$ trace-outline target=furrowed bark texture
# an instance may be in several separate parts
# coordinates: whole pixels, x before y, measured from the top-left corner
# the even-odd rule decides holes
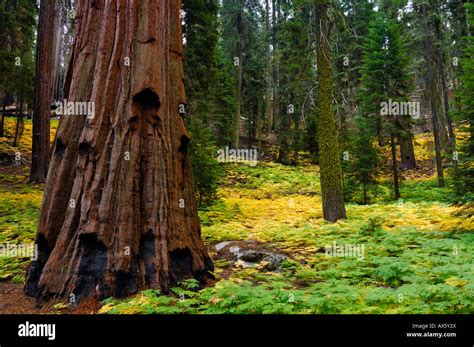
[[[77,4],[76,39],[66,80],[65,97],[70,101],[95,101],[95,117],[89,120],[84,116],[63,116],[59,125],[46,184],[37,236],[38,258],[30,267],[25,288],[26,293],[41,299],[74,295],[76,300],[86,297],[126,296],[145,288],[158,288],[165,292],[176,282],[189,278],[195,278],[204,283],[214,268],[201,238],[187,149],[190,139],[178,105],[186,103],[185,97],[182,62],[181,1],[79,0]]]
[[[334,113],[332,107],[332,88],[333,83],[332,78],[331,53],[329,42],[330,38],[330,21],[328,14],[329,0],[318,0],[316,3],[320,17],[319,22],[319,39],[317,53],[318,85],[318,95],[319,117],[318,134],[321,188],[322,193],[323,215],[325,220],[332,222],[346,218],[346,213],[343,192],[343,181],[339,150],[338,139]]]

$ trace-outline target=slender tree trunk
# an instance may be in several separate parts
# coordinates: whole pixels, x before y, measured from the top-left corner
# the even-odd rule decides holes
[[[445,185],[442,160],[441,147],[439,135],[438,115],[438,111],[434,99],[433,101],[433,96],[430,96],[431,101],[432,115],[432,122],[434,139],[435,147],[435,160],[437,172],[438,179],[438,183],[439,187],[444,187]]]
[[[399,183],[398,162],[397,164],[396,148],[395,137],[391,132],[390,136],[391,158],[392,156],[392,169],[394,185],[394,192],[395,198],[396,200],[400,199],[401,195],[400,194]]]
[[[455,182],[458,182],[458,175],[459,177],[458,168],[458,160],[454,158],[457,154],[456,147],[456,138],[455,134],[454,127],[451,115],[449,102],[448,91],[446,81],[444,62],[438,51],[438,65],[440,70],[441,78],[441,83],[442,95],[444,103],[444,110],[447,127],[448,131],[449,143],[449,149],[448,153],[451,154],[450,160],[453,166],[453,175],[455,179]],[[443,182],[441,186],[445,186]]]
[[[277,9],[277,0],[272,0],[272,67],[271,65],[272,71],[272,121],[270,125],[270,130],[274,131],[276,126],[277,118],[279,114],[278,109],[278,65],[276,55],[278,42],[277,39],[278,26]]]
[[[3,100],[3,104],[1,117],[0,128],[0,137],[4,137],[4,124],[6,111],[7,97],[5,96]]]
[[[443,101],[445,118],[448,131],[449,143],[449,153],[453,154],[456,150],[456,141],[453,123],[452,118],[450,113],[450,109],[448,91],[447,83],[446,82],[447,76],[446,72],[444,54],[442,45],[443,41],[443,38],[441,26],[441,19],[437,17],[434,24],[435,26],[435,31],[436,39],[438,46],[436,53],[437,60],[440,76],[440,84]]]
[[[364,205],[368,204],[367,188],[367,187],[365,183],[363,183],[363,191]]]
[[[444,108],[446,123],[448,131],[449,143],[449,153],[454,153],[456,150],[456,141],[453,123],[452,118],[450,114],[450,108],[449,103],[448,88],[446,82],[444,62],[440,61],[438,65],[440,70],[440,78]]]
[[[290,164],[288,157],[290,150],[290,146],[291,116],[288,112],[288,105],[285,105],[282,100],[278,103],[280,104],[279,113],[280,117],[278,123],[278,139],[279,149],[277,161],[282,164],[286,165]],[[287,60],[287,55],[284,51],[281,58],[283,62]],[[292,95],[287,95],[285,99],[287,100],[291,100],[293,99]],[[282,83],[286,82],[286,79],[282,79]]]
[[[62,51],[64,48],[63,26],[66,25],[64,18],[65,14],[64,11],[64,7],[61,3],[61,1],[55,1],[55,19],[53,32],[54,32],[53,40],[52,51],[51,57],[54,62],[52,67],[52,71],[51,75],[52,79],[52,100],[61,100],[61,95],[60,89],[62,89],[61,80],[61,74],[62,70],[61,63],[61,59]]]
[[[264,121],[263,119],[262,104],[260,98],[258,102],[257,117],[257,147],[259,152],[261,152],[262,148],[262,144],[263,126]]]
[[[381,147],[385,146],[385,141],[382,129],[382,118],[379,116],[377,116],[376,125],[375,124],[376,131],[376,135],[378,143],[379,146]]]
[[[427,63],[426,88],[430,102],[432,114],[432,119],[433,131],[435,146],[436,165],[438,178],[438,183],[439,187],[444,187],[445,183],[443,170],[441,149],[442,145],[440,136],[439,121],[439,100],[437,90],[437,86],[435,82],[435,74],[434,67],[436,63],[434,55],[433,44],[431,35],[428,33],[425,37],[425,59]],[[428,27],[428,16],[425,3],[421,5],[421,15],[425,27]]]
[[[40,7],[38,37],[36,56],[35,99],[34,97],[33,116],[32,163],[30,175],[30,182],[40,183],[45,182],[50,160],[50,107],[53,95],[53,85],[54,71],[58,68],[54,68],[54,63],[55,59],[53,46],[56,8],[57,7],[56,0],[50,1],[42,1]]]
[[[41,300],[53,297],[67,297],[77,301],[84,297],[126,296],[145,288],[159,288],[166,294],[170,287],[185,279],[194,278],[203,283],[210,277],[213,266],[202,241],[188,153],[189,136],[181,110],[185,100],[182,60],[183,51],[180,13],[181,1],[102,1],[78,0],[77,5],[76,38],[66,79],[65,98],[78,102],[94,102],[95,117],[63,116],[57,132],[50,170],[47,179],[36,240],[38,249],[37,260],[31,263],[25,287],[25,292]]]
[[[319,122],[318,129],[320,172],[321,187],[324,219],[328,221],[333,222],[346,217],[346,213],[343,194],[343,182],[337,131],[336,126],[334,113],[332,109],[332,85],[333,87],[332,74],[330,40],[330,24],[328,14],[328,8],[331,0],[317,0],[320,18],[319,19],[319,33],[317,53],[318,83],[318,88]]]
[[[18,146],[18,142],[23,132],[22,130],[23,128],[23,101],[21,96],[17,106],[17,119],[13,144],[13,148]]]
[[[427,60],[433,65],[428,68],[431,69],[431,90],[430,92],[435,101],[436,113],[436,125],[438,133],[438,140],[441,156],[446,153],[452,153],[451,143],[451,139],[447,129],[448,117],[447,110],[444,97],[444,94],[446,87],[444,72],[444,63],[441,57],[442,42],[438,41],[437,24],[439,14],[437,1],[430,0],[427,5],[425,2],[423,5],[424,14],[424,19],[429,32],[426,36],[426,54],[430,54]]]
[[[273,71],[272,64],[273,66],[272,52],[270,48],[270,44],[272,36],[272,33],[270,21],[270,7],[269,0],[265,0],[265,23],[266,43],[268,59],[268,64],[266,74],[267,81],[266,96],[266,109],[267,121],[269,129],[271,130],[273,126],[273,119],[272,96],[272,90],[273,80],[272,82]]]
[[[235,148],[239,148],[240,123],[242,103],[242,94],[243,72],[243,22],[242,13],[239,13],[237,21],[237,30],[238,34],[237,45],[237,53],[238,63],[236,97],[236,111],[234,120],[233,124],[234,128],[233,140],[233,144]]]

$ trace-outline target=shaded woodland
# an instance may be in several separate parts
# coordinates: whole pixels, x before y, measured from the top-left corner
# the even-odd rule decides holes
[[[36,310],[28,299],[41,304],[46,311],[68,312],[93,299],[92,311],[103,313],[473,313],[474,297],[473,221],[474,5],[462,0],[201,0],[140,1],[68,0],[0,0],[0,286],[11,287],[17,296],[0,300],[15,300],[21,312]],[[31,246],[32,255],[19,252]]]

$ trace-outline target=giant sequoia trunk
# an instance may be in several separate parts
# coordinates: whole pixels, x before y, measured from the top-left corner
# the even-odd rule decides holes
[[[346,213],[343,194],[343,182],[337,131],[336,129],[335,116],[332,107],[333,94],[332,93],[332,74],[330,40],[330,22],[328,14],[329,0],[316,0],[319,16],[318,28],[319,32],[317,55],[318,83],[318,95],[319,117],[318,132],[320,175],[323,209],[323,215],[325,220],[333,222],[346,217]]]
[[[181,107],[185,102],[183,77],[180,0],[158,1],[125,1],[78,0],[77,5],[76,39],[66,80],[65,97],[70,101],[95,103],[95,118],[89,119],[84,116],[64,116],[59,126],[47,179],[37,236],[38,258],[30,267],[25,288],[27,293],[40,299],[71,296],[78,300],[83,297],[126,296],[146,287],[159,288],[165,292],[176,282],[193,277],[204,283],[213,267],[200,236],[200,227],[191,179],[190,163],[187,149],[189,141]]]

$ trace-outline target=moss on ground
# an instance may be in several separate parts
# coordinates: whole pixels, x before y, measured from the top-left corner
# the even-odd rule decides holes
[[[332,224],[323,221],[316,167],[287,167],[275,164],[265,164],[254,167],[227,165],[228,184],[220,190],[221,201],[199,213],[203,222],[203,239],[210,245],[223,241],[236,240],[255,240],[272,245],[292,256],[283,265],[281,272],[274,273],[253,269],[230,268],[227,262],[216,262],[217,285],[200,290],[192,290],[182,285],[175,289],[176,296],[162,296],[158,291],[148,290],[126,300],[107,299],[101,313],[249,313],[474,313],[474,239],[472,214],[463,215],[463,210],[449,203],[450,188],[435,188],[436,182],[434,178],[411,181],[403,185],[404,201],[391,201],[388,194],[380,203],[365,206],[353,204],[347,206],[349,219]],[[325,254],[326,245],[364,245],[364,257],[331,257]]]
[[[226,181],[219,191],[220,201],[200,211],[203,239],[211,250],[217,242],[235,240],[255,240],[275,247],[290,256],[283,264],[280,273],[266,272],[256,268],[246,269],[233,266],[229,261],[215,261],[217,282],[214,286],[199,290],[196,281],[188,280],[173,289],[174,296],[165,296],[154,290],[147,290],[125,300],[106,299],[101,313],[249,313],[474,313],[474,239],[472,210],[451,204],[452,184],[448,178],[448,187],[439,189],[433,176],[412,177],[402,182],[402,201],[392,201],[390,191],[390,181],[385,182],[375,203],[370,205],[347,204],[348,219],[332,224],[323,221],[322,217],[318,167],[309,165],[291,167],[270,163],[261,163],[255,167],[233,164],[225,164]],[[27,185],[27,172],[9,170],[0,172],[0,243],[33,243],[39,215],[43,187],[39,185]],[[28,258],[0,257],[0,280],[22,282]],[[363,257],[336,257],[325,255],[326,247],[335,243],[341,245],[364,245]],[[26,150],[31,144],[26,141],[20,145]],[[31,124],[26,120],[25,131],[31,130]]]

